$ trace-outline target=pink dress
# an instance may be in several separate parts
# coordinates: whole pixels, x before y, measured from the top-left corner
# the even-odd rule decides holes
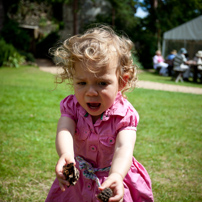
[[[105,168],[110,166],[113,158],[116,137],[119,131],[124,130],[132,130],[136,131],[139,118],[138,114],[131,104],[126,99],[122,97],[121,93],[119,92],[112,107],[105,111],[99,120],[98,119],[94,125],[91,118],[91,117],[79,104],[75,96],[71,95],[62,100],[60,104],[61,112],[61,116],[69,117],[75,121],[77,126],[74,137],[74,147],[75,157],[80,156],[92,165],[93,168]],[[83,174],[83,170],[80,169],[80,175],[79,179],[75,186],[71,186],[63,192],[60,189],[57,178],[54,182],[47,197],[46,202],[98,202],[96,196],[99,192],[97,184],[94,180],[86,178]],[[133,157],[132,165],[123,182],[125,190],[124,195],[124,202],[153,202],[153,197],[150,178],[145,168]],[[99,180],[101,185],[106,179],[108,175],[108,171],[99,171],[95,173]],[[79,163],[77,162],[76,166],[79,170]]]

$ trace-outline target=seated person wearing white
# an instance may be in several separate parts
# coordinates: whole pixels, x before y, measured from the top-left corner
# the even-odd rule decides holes
[[[159,73],[163,75],[166,75],[167,71],[168,64],[164,62],[164,58],[162,56],[160,51],[158,50],[157,49],[156,54],[153,58],[153,68],[155,69],[160,68],[160,72]]]
[[[202,71],[202,51],[198,51],[196,54],[197,60],[196,65],[197,63],[197,67],[199,71]]]
[[[191,61],[191,65],[192,64],[197,66],[197,77],[199,77],[202,83],[202,50],[199,50],[196,54],[193,61]]]

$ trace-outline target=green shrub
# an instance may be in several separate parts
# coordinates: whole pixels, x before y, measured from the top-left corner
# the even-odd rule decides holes
[[[0,66],[5,66],[14,67],[18,68],[17,67],[25,62],[25,58],[19,54],[15,48],[11,44],[7,44],[4,40],[5,39],[0,39]]]
[[[2,30],[1,34],[4,39],[7,43],[12,44],[15,48],[19,50],[28,51],[30,47],[31,38],[28,33],[28,31],[21,28],[20,28],[18,23],[12,20],[7,20],[4,24],[3,30]]]
[[[29,62],[35,62],[35,58],[33,54],[31,52],[21,51],[19,49],[18,53],[19,51],[20,55],[24,56],[26,61]]]
[[[137,55],[136,57],[133,53],[132,56],[134,64],[136,64],[136,65],[139,69],[143,69],[143,67],[141,63],[139,61],[137,57]]]

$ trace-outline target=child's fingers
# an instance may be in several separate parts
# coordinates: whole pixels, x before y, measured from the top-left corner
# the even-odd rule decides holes
[[[99,188],[100,191],[101,189],[101,191],[108,187],[112,187],[111,186],[113,182],[109,179],[108,179],[106,180],[105,180]]]
[[[59,181],[59,185],[62,192],[63,191],[64,193],[65,189],[65,186],[61,183]]]
[[[64,176],[62,171],[59,166],[56,166],[55,170],[56,176],[58,179],[58,180],[62,181],[60,180],[65,180],[65,176]]]
[[[59,183],[59,185],[62,191],[66,191],[65,190],[66,185],[68,188],[70,185],[70,183],[66,180],[58,179]]]
[[[103,182],[103,184],[99,188],[101,191],[108,187],[112,189],[113,193],[113,195],[114,196],[110,197],[109,202],[121,202],[123,200],[124,190],[123,183],[121,182],[119,183],[111,178],[112,179],[108,178],[107,180]]]
[[[75,166],[75,160],[73,159],[72,158],[70,162],[70,159],[67,158],[69,157],[64,155],[61,157],[60,158],[57,163],[55,169],[56,173],[62,173],[63,171],[63,166],[69,164],[69,163],[73,163]]]
[[[64,159],[59,159],[57,163],[55,168],[56,176],[59,178],[65,179],[65,176],[63,174],[63,167],[66,163]]]
[[[114,189],[113,190],[113,194],[114,194],[111,198],[110,196],[109,202],[118,202],[122,201],[123,197],[123,192],[120,188],[120,190],[117,190],[116,188]]]
[[[66,181],[65,184],[64,184],[60,182],[59,181],[59,185],[62,192],[63,191],[64,193],[66,186],[69,187],[69,185],[70,185],[68,181]]]
[[[119,202],[123,201],[123,192],[120,188],[120,190],[116,190],[118,189],[114,187],[110,187],[113,191],[113,195],[114,196],[110,197],[109,202]],[[99,187],[100,190],[103,191],[103,189],[106,189],[102,187]],[[102,200],[97,199],[100,201]]]
[[[55,168],[56,172],[59,172],[57,173],[62,172],[63,166],[66,164],[65,159],[60,158],[57,163]]]
[[[109,197],[111,198],[107,201],[112,202],[119,202],[123,201],[123,197],[116,195],[112,197]]]
[[[57,163],[55,167],[55,170],[56,176],[59,182],[60,189],[63,191],[65,191],[65,187],[67,186],[68,188],[70,185],[70,184],[66,179],[63,173],[63,166],[67,165],[69,161],[68,162],[68,158],[64,155],[62,156],[61,156]],[[73,159],[73,163],[75,164],[75,162]]]

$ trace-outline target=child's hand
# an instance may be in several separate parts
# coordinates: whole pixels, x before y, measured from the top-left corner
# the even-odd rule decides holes
[[[59,182],[59,185],[62,191],[65,191],[65,185],[68,186],[71,184],[66,180],[65,181],[65,176],[63,174],[63,166],[69,164],[69,163],[73,163],[75,166],[75,162],[74,158],[73,158],[67,153],[63,153],[65,154],[62,154],[57,163],[55,168],[56,176]]]
[[[101,191],[105,189],[107,187],[111,188],[113,192],[113,197],[110,197],[109,202],[119,202],[123,201],[124,191],[123,183],[123,179],[121,175],[117,173],[114,173],[110,174],[106,181],[102,184],[99,188]]]

